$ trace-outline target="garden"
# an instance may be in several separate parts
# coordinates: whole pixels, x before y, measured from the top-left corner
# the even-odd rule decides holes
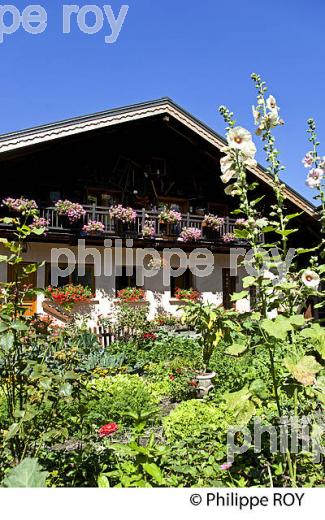
[[[3,487],[268,487],[313,487],[325,485],[322,455],[324,451],[325,357],[325,335],[321,320],[304,318],[304,310],[309,299],[315,298],[317,310],[324,306],[325,195],[323,182],[325,158],[319,156],[315,121],[307,121],[310,149],[302,161],[308,170],[307,182],[320,206],[320,240],[313,248],[296,250],[294,259],[286,271],[281,270],[287,255],[290,238],[297,230],[294,223],[298,214],[288,214],[281,177],[283,170],[272,129],[283,125],[275,98],[267,93],[267,87],[258,75],[252,74],[257,91],[257,105],[253,110],[256,132],[264,148],[274,191],[274,203],[266,216],[262,211],[262,198],[253,196],[258,184],[248,182],[247,168],[255,165],[256,148],[250,132],[236,125],[233,114],[224,106],[219,109],[227,125],[221,172],[227,195],[238,198],[236,238],[247,241],[252,252],[245,265],[244,290],[231,296],[233,303],[255,295],[249,312],[238,312],[202,302],[197,293],[180,292],[182,314],[180,320],[162,312],[149,322],[146,306],[131,306],[132,301],[145,298],[145,293],[130,288],[123,292],[112,324],[109,318],[103,318],[105,325],[131,331],[105,349],[81,317],[59,327],[49,316],[26,317],[23,303],[26,296],[36,293],[24,282],[40,265],[22,265],[25,242],[46,232],[46,222],[41,220],[36,204],[26,199],[3,201],[14,213],[1,221],[13,227],[14,238],[0,238],[7,251],[0,261],[13,267],[17,274],[13,282],[0,284],[0,482]],[[288,443],[274,449],[266,432],[257,448],[255,440],[247,445],[247,434],[253,438],[257,422],[274,430],[278,439],[286,430]],[[46,294],[71,308],[76,298],[92,298],[91,291],[81,294],[68,288],[63,292],[53,289]],[[75,221],[82,208],[62,209],[62,213]],[[162,221],[168,227],[178,219],[167,211]],[[89,232],[101,232],[96,223],[90,223]],[[229,451],[229,438],[235,444],[235,457]],[[268,252],[275,247],[279,254],[270,260]],[[260,248],[261,232],[269,240]],[[189,232],[185,228],[182,239],[187,240]],[[291,449],[296,439],[300,449]]]

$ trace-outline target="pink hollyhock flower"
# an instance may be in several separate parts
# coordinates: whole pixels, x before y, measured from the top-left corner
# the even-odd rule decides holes
[[[314,161],[314,157],[312,153],[313,152],[308,152],[303,159],[302,162],[305,168],[310,168],[312,165]]]
[[[324,175],[324,173],[323,169],[319,168],[314,168],[309,171],[306,182],[307,186],[311,188],[319,187],[321,183],[321,181]]]

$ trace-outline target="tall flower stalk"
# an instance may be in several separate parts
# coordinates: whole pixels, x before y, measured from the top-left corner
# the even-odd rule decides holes
[[[266,100],[266,94],[268,90],[266,83],[262,80],[260,75],[253,73],[251,76],[255,84],[257,91],[257,107],[252,106],[255,125],[257,126],[256,134],[261,137],[266,155],[266,159],[269,166],[267,170],[273,178],[272,184],[273,190],[277,203],[271,206],[272,211],[270,215],[274,219],[269,223],[275,227],[275,233],[280,234],[281,236],[283,258],[285,258],[287,251],[288,236],[297,230],[287,230],[287,224],[290,219],[285,214],[285,185],[281,182],[280,175],[285,168],[281,163],[279,159],[279,152],[276,147],[274,135],[271,130],[285,123],[279,116],[280,109],[277,105],[276,99],[271,94]]]

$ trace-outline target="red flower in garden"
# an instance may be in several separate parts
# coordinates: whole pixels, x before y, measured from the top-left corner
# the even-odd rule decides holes
[[[110,423],[103,426],[98,430],[98,434],[100,438],[103,438],[111,435],[117,431],[118,429],[118,425],[115,423]]]
[[[189,381],[189,385],[194,386],[192,387],[197,387],[198,386],[198,382],[194,380],[193,381]]]
[[[154,341],[157,340],[157,336],[155,334],[151,333],[144,333],[142,337],[144,341],[145,340],[150,340]]]
[[[175,376],[171,374],[169,377],[170,380],[173,381],[175,380]]]

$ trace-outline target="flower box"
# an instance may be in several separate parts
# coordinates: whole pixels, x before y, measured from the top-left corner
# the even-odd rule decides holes
[[[179,236],[180,232],[180,225],[178,224],[160,223],[160,232],[163,238],[166,240],[170,239],[173,240]]]
[[[122,222],[122,221],[118,219],[114,219],[114,226],[115,234],[120,237],[123,238],[137,238],[138,236],[136,222]]]

